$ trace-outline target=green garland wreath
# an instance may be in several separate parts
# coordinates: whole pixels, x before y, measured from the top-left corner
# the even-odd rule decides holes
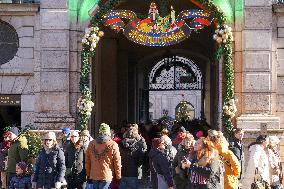
[[[82,41],[82,45],[83,49],[81,57],[80,89],[81,93],[81,96],[78,101],[79,117],[79,129],[83,130],[88,128],[88,121],[91,115],[91,111],[93,106],[92,101],[92,96],[89,84],[89,77],[91,64],[89,59],[95,55],[95,49],[96,45],[101,37],[103,36],[103,32],[99,31],[99,27],[102,23],[101,19],[105,13],[116,8],[121,1],[122,0],[109,0],[105,3],[103,5],[101,0],[98,4],[99,8],[97,13],[92,18],[90,22],[90,27],[87,31]],[[227,36],[226,40],[217,40],[217,38],[223,36],[217,36],[215,40],[219,43],[218,49],[216,51],[216,62],[223,58],[224,70],[224,92],[223,96],[224,100],[223,122],[225,129],[225,134],[228,136],[231,132],[233,128],[232,119],[234,117],[236,110],[234,100],[234,70],[232,58],[232,36]],[[210,12],[216,20],[219,27],[217,33],[221,31],[221,35],[226,29],[226,17],[222,11],[210,0],[198,0],[206,10]],[[164,0],[164,2],[162,5],[163,11],[166,12],[165,4],[166,6],[168,4],[168,0]],[[96,44],[92,46],[92,42]]]

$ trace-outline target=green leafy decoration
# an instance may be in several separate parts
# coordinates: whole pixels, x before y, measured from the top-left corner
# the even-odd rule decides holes
[[[219,46],[215,53],[216,62],[223,58],[224,70],[224,103],[227,103],[229,100],[234,98],[234,68],[232,58],[232,48],[231,41],[228,42]],[[96,54],[83,46],[83,50],[81,58],[81,66],[80,85],[81,97],[88,100],[92,100],[92,94],[89,85],[89,77],[91,65],[90,58]],[[101,0],[98,3],[100,8],[96,15],[91,19],[90,23],[90,27],[98,27],[102,25],[102,21],[103,15],[109,11],[114,9],[123,0],[109,0],[103,4]],[[206,10],[210,12],[215,19],[215,23],[223,27],[227,21],[225,14],[216,6],[212,0],[198,0]],[[232,132],[233,124],[231,119],[223,113],[223,123],[225,127],[225,134]],[[79,114],[80,126],[79,124],[80,129],[87,129],[88,125],[89,116],[83,114]],[[160,9],[161,15],[167,15],[167,11],[169,11],[169,0],[161,0]],[[142,15],[138,17],[146,17]]]

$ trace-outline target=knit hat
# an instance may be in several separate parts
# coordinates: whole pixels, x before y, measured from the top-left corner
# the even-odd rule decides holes
[[[152,140],[152,147],[154,148],[158,148],[164,141],[160,138],[155,138],[153,139]]]
[[[200,130],[196,133],[196,137],[199,138],[203,137],[204,135],[203,131]]]
[[[75,130],[71,131],[71,136],[79,136],[79,131],[78,130]]]
[[[56,136],[54,132],[48,132],[44,135],[43,139],[45,140],[46,139],[51,139],[55,141],[56,141]]]
[[[277,144],[276,145],[280,143],[280,139],[276,136],[269,136],[269,142],[273,144]]]
[[[27,167],[27,164],[25,162],[21,161],[22,162],[19,162],[15,165],[21,168],[19,169],[23,169],[21,170],[26,171]]]
[[[63,132],[61,133],[70,134],[71,131],[70,128],[63,128],[62,131]]]
[[[19,133],[19,129],[16,127],[11,127],[10,132],[17,136],[18,136]]]
[[[90,134],[88,130],[84,130],[80,132],[80,136],[90,136]]]
[[[105,123],[102,123],[100,126],[99,130],[99,134],[104,135],[109,135],[110,137],[111,134],[109,125]]]
[[[3,133],[3,138],[6,138],[11,136],[12,132],[11,131],[7,131]]]

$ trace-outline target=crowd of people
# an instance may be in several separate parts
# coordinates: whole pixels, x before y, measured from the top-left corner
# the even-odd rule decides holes
[[[175,132],[171,131],[161,123],[146,125],[142,128],[135,124],[127,124],[116,134],[107,124],[101,123],[97,136],[94,140],[87,130],[79,131],[62,128],[62,138],[58,141],[55,132],[48,132],[44,134],[42,148],[29,171],[28,158],[28,149],[27,140],[24,136],[18,135],[19,130],[15,127],[4,133],[4,140],[0,145],[0,156],[1,184],[2,188],[17,189],[43,188],[45,189],[54,188],[58,189],[62,187],[84,189],[138,189],[140,184],[139,180],[150,178],[152,189],[251,189],[259,181],[265,188],[278,189],[282,188],[282,170],[279,149],[280,139],[276,136],[258,136],[255,141],[248,146],[249,158],[244,162],[244,149],[242,141],[244,134],[242,129],[234,129],[232,135],[228,140],[221,131],[212,130],[190,133],[181,126],[175,128]]]

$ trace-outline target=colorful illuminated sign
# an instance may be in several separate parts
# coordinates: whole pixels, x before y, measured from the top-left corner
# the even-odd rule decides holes
[[[202,10],[185,10],[180,13],[176,16],[175,9],[171,6],[171,11],[169,15],[165,17],[160,17],[157,7],[155,3],[151,3],[147,18],[143,19],[138,19],[135,13],[131,11],[127,10],[113,10],[104,15],[103,22],[106,26],[110,26],[113,30],[114,29],[118,31],[122,30],[124,35],[130,40],[142,45],[151,46],[167,46],[179,43],[189,37],[192,31],[196,31],[201,29],[206,26],[210,25],[212,21],[210,14]],[[189,20],[190,25],[186,23],[185,20]],[[130,21],[127,23],[124,22],[125,19]]]

